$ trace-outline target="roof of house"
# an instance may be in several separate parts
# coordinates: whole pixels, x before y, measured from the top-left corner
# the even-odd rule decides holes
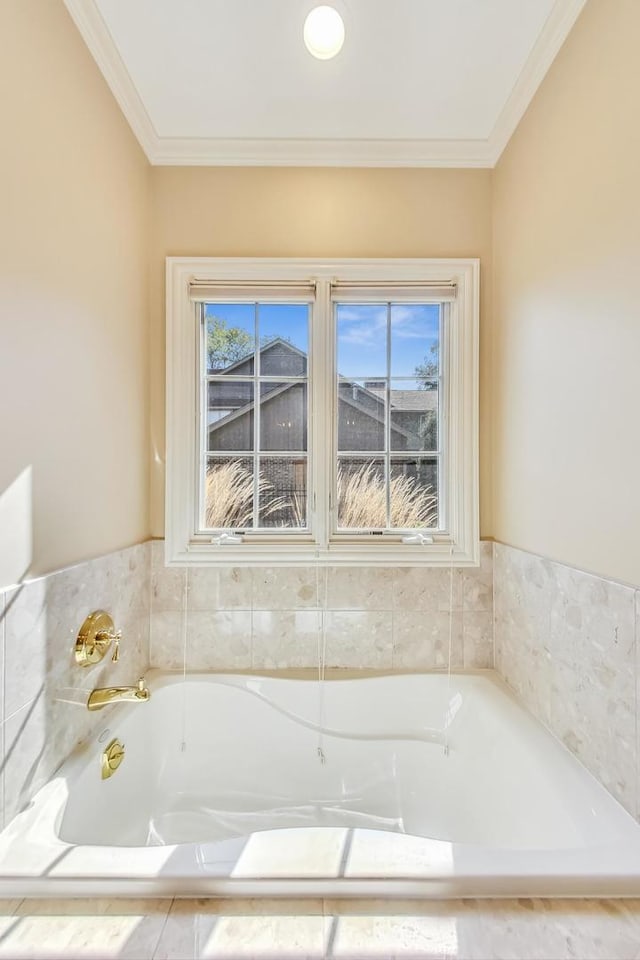
[[[391,389],[390,394],[391,407],[396,410],[407,411],[423,412],[430,411],[437,411],[438,407],[438,390],[419,389],[409,390],[399,390]],[[384,399],[385,393],[385,388],[370,388],[366,388],[381,399]]]
[[[422,389],[414,390],[397,390],[391,389],[390,396],[392,409],[397,412],[438,412],[438,391]],[[360,395],[368,397],[382,407],[387,389],[382,386],[369,386],[360,382],[356,383],[347,378],[341,378],[340,383],[347,386],[353,383],[357,388],[357,395],[351,398],[346,391],[340,399],[374,419],[384,423],[384,408],[379,413],[357,401]],[[218,430],[253,409],[255,403],[251,401],[241,406],[208,426],[210,433]],[[277,346],[284,346],[292,355],[307,356],[304,352],[288,341],[279,337],[261,346],[260,354]],[[266,403],[300,383],[299,379],[278,386],[262,399],[262,404]],[[250,355],[218,371],[218,375],[227,375],[235,373],[239,367],[251,359]],[[393,428],[395,432],[410,435],[397,423]],[[283,379],[288,374],[282,373]]]

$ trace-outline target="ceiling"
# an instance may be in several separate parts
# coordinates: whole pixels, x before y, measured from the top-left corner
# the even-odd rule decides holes
[[[583,7],[585,0],[329,0],[345,18],[346,37],[343,49],[333,61],[318,61],[309,55],[302,41],[303,22],[316,0],[65,0],[65,3],[152,164],[278,164],[396,166],[493,166]]]

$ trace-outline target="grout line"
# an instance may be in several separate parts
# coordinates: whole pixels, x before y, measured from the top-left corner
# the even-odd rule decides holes
[[[175,903],[175,898],[172,898],[170,902],[164,918],[164,920],[154,947],[151,954],[151,960],[155,960],[156,955],[160,946],[168,921],[171,912]]]

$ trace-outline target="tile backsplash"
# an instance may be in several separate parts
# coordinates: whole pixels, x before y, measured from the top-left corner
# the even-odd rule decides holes
[[[640,814],[638,787],[638,721],[637,684],[640,677],[636,660],[640,626],[640,590],[497,543],[494,548],[494,581],[496,668],[531,712],[543,722],[635,817]]]
[[[448,664],[450,635],[453,667],[480,668],[493,667],[493,622],[492,543],[482,542],[480,568],[414,568],[165,568],[163,542],[156,541],[151,548],[151,665],[171,669],[265,669],[317,667],[320,647],[325,646],[327,668],[427,669],[444,668]]]
[[[115,684],[134,684],[149,665],[149,610],[150,544],[145,543],[0,591],[0,664],[3,668],[2,701],[0,708],[0,745],[2,760],[0,779],[0,822],[8,822],[49,778],[73,748],[107,723],[113,707],[91,714],[86,708],[86,700],[93,687]],[[120,661],[112,664],[110,657],[87,669],[75,664],[73,653],[77,634],[86,616],[95,609],[105,609],[113,615],[116,627],[123,632]]]

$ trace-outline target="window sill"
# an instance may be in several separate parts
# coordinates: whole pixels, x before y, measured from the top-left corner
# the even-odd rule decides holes
[[[289,567],[302,565],[315,566],[412,567],[416,566],[435,567],[463,566],[474,567],[479,565],[479,543],[475,542],[469,552],[454,547],[452,551],[449,543],[438,543],[422,545],[396,544],[376,544],[374,549],[368,544],[332,544],[327,548],[320,549],[313,544],[274,545],[270,544],[216,545],[192,542],[186,550],[179,550],[174,553],[166,546],[165,562],[167,566],[218,567]]]

